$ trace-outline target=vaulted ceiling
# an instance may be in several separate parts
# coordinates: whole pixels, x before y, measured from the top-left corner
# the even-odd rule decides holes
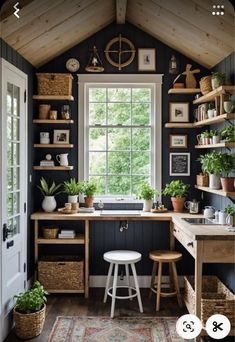
[[[124,24],[126,20],[171,47],[206,67],[211,68],[234,51],[235,28],[234,23],[234,10],[229,0],[220,0],[219,4],[224,6],[224,15],[212,15],[213,11],[222,11],[212,7],[217,1],[209,0],[39,0],[20,0],[20,18],[18,19],[13,15],[15,0],[10,0],[5,2],[1,10],[1,37],[11,46],[35,66],[39,67],[95,33],[115,20],[120,24]]]

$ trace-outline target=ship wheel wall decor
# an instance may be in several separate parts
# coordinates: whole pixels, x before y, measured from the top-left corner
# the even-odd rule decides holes
[[[106,46],[105,50],[104,50],[106,58],[110,64],[116,67],[120,70],[125,67],[132,63],[134,59],[136,51],[134,46],[132,42],[128,39],[120,35],[119,36],[114,38],[110,40]],[[113,55],[117,55],[117,59],[113,59]],[[125,47],[126,46],[129,48],[125,49]],[[126,57],[127,54],[127,59]]]

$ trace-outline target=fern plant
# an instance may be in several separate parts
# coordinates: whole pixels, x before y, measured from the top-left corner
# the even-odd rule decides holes
[[[46,180],[42,177],[40,180],[40,187],[39,185],[37,186],[41,192],[43,196],[53,196],[57,195],[63,191],[59,191],[61,184],[56,185],[54,181],[52,182],[51,186],[49,186]]]

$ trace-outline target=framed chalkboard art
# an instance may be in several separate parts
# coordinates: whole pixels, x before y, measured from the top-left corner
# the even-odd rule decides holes
[[[170,165],[170,176],[190,176],[190,153],[170,153],[169,163]]]

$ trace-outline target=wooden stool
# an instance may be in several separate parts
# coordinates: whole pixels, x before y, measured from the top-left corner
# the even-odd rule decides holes
[[[149,253],[149,258],[154,261],[153,266],[151,280],[150,290],[157,294],[156,299],[156,311],[160,311],[160,297],[166,297],[177,296],[178,303],[181,308],[182,304],[181,297],[178,283],[177,272],[175,262],[179,261],[182,257],[181,253],[175,251],[161,250],[156,250]],[[171,282],[174,287],[175,291],[171,292],[161,292],[162,265],[164,263],[169,263],[170,275]],[[154,286],[154,281],[156,276],[157,268],[158,266],[158,272],[157,287]]]

